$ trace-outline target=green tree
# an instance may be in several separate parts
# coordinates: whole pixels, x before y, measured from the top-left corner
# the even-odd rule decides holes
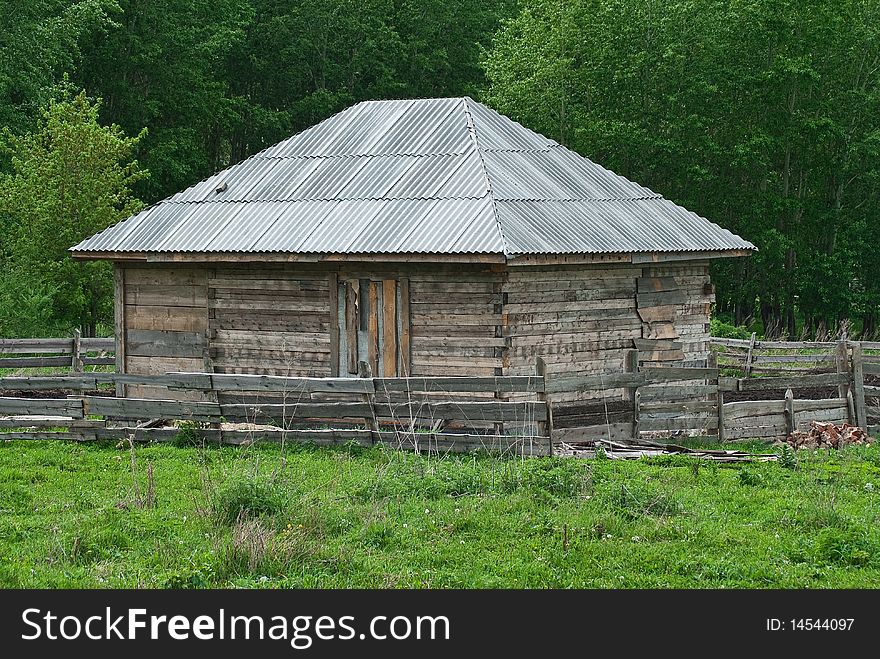
[[[84,36],[110,24],[108,13],[117,8],[115,0],[0,0],[0,127],[4,126],[16,131],[23,130],[48,100],[56,83],[64,72],[72,70],[79,59],[80,43]]]
[[[52,309],[53,329],[79,327],[89,336],[95,334],[98,323],[112,318],[112,279],[108,263],[83,263],[72,261],[67,250],[70,246],[140,210],[144,205],[130,193],[131,186],[148,175],[132,157],[145,132],[128,138],[118,126],[100,126],[98,119],[99,103],[90,101],[84,93],[50,102],[42,112],[34,130],[18,137],[7,130],[3,137],[3,147],[11,156],[12,174],[0,176],[0,213],[9,218],[10,226],[5,248],[2,289],[7,292],[3,321],[20,327],[28,325],[19,318],[29,308],[16,306],[25,299],[44,299],[40,306]]]
[[[865,274],[877,270],[874,254],[880,210],[877,203],[880,144],[880,3],[876,0],[677,0],[524,0],[521,13],[503,27],[485,61],[490,86],[486,97],[499,109],[622,174],[636,180],[754,242],[761,250],[757,256],[714,264],[719,309],[729,312],[737,325],[757,313],[768,336],[833,330],[839,320],[855,316],[868,333],[876,327],[880,280]]]

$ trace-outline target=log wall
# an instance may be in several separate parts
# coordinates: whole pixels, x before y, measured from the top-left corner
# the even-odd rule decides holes
[[[523,375],[534,373],[536,358],[542,357],[548,376],[580,375],[623,371],[626,350],[638,347],[643,366],[705,366],[708,353],[710,303],[715,298],[709,283],[708,262],[685,261],[660,264],[620,264],[511,267],[505,281],[504,334],[507,340],[506,375]],[[595,392],[567,392],[555,398],[561,403],[594,398]],[[619,399],[623,391],[611,391],[612,398]]]
[[[178,267],[138,265],[120,266],[124,333],[124,372],[141,374],[187,371],[321,377],[332,376],[339,357],[332,346],[346,320],[338,307],[339,295],[331,291],[332,282],[369,279],[374,281],[407,280],[409,324],[401,329],[397,349],[408,351],[411,376],[475,376],[534,375],[536,359],[542,357],[549,377],[621,371],[625,351],[638,347],[645,365],[704,365],[708,350],[709,307],[713,297],[706,261],[673,263],[527,266],[420,264],[345,263],[295,264],[221,263]],[[588,394],[572,393],[558,400],[590,398]],[[148,395],[139,389],[128,395]]]
[[[330,300],[328,272],[324,269],[310,268],[296,268],[265,264],[219,264],[208,272],[208,328],[210,365],[215,373],[248,373],[296,377],[315,376],[330,376]]]
[[[138,265],[117,267],[116,313],[116,332],[122,346],[118,358],[124,372],[143,375],[157,375],[172,371],[202,372],[206,368],[207,296],[207,274],[204,268],[183,266],[177,267]],[[141,385],[127,385],[128,396],[149,397],[161,394],[167,397],[167,391]],[[184,398],[200,395],[196,392],[180,392],[179,397]]]

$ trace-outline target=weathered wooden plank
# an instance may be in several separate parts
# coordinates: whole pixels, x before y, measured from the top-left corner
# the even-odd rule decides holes
[[[578,392],[636,386],[641,386],[647,383],[646,376],[642,373],[610,373],[584,376],[564,377],[555,377],[546,381],[546,393],[569,392]]]
[[[655,292],[676,291],[680,291],[680,287],[674,277],[640,277],[636,279],[637,291],[642,294]]]
[[[204,332],[207,328],[207,320],[203,309],[195,307],[172,307],[136,305],[126,304],[124,313],[127,330],[164,330],[188,332]]]
[[[253,331],[225,329],[215,329],[212,333],[212,344],[239,345],[245,347],[263,347],[274,348],[301,345],[331,345],[329,334],[325,332],[290,331],[286,329],[271,331],[263,331],[256,335]]]
[[[730,347],[734,347],[747,349],[749,346],[749,340],[716,337],[710,337],[710,341],[713,346]]]
[[[283,298],[260,300],[247,299],[252,301],[235,300],[227,298],[215,298],[208,301],[208,308],[222,311],[228,309],[248,311],[255,310],[288,311],[302,313],[327,312],[329,302],[325,300],[301,300],[289,301]]]
[[[94,379],[99,383],[111,383],[131,385],[144,385],[157,387],[200,390],[210,388],[210,379],[212,374],[199,372],[177,372],[149,375],[107,373],[94,373]]]
[[[57,339],[0,339],[0,354],[6,355],[19,354],[29,354],[33,355],[42,354],[52,354],[56,355],[67,354],[71,354],[73,350],[73,340],[61,338]]]
[[[666,367],[646,367],[641,369],[648,383],[687,380],[716,379],[719,375],[718,368]]]
[[[440,356],[420,354],[417,350],[413,350],[413,362],[422,368],[431,367],[438,369],[444,369],[447,367],[497,368],[502,366],[502,357],[459,357],[455,355]]]
[[[783,415],[784,403],[781,399],[776,401],[742,401],[725,403],[724,410],[725,421],[729,423],[728,427],[733,427],[744,424],[735,422],[742,420],[753,420],[758,417]],[[759,425],[757,421],[753,425]]]
[[[281,295],[302,293],[329,292],[332,288],[327,280],[321,281],[330,275],[334,275],[338,273],[332,272],[307,278],[293,275],[297,278],[283,279],[268,272],[264,276],[243,274],[235,277],[220,276],[210,277],[208,283],[210,288],[223,293],[231,294],[239,291],[244,293],[272,291]]]
[[[711,430],[718,428],[718,418],[706,416],[684,416],[673,418],[656,418],[649,415],[642,415],[640,422],[640,427],[642,431],[663,431],[686,430]]]
[[[399,279],[398,290],[399,296],[398,319],[399,341],[399,374],[403,376],[410,376],[412,368],[412,357],[411,302],[410,279],[403,277]]]
[[[639,317],[642,321],[647,323],[668,322],[673,322],[676,310],[676,306],[672,305],[665,305],[661,306],[645,307],[638,306],[636,310]]]
[[[666,401],[676,401],[683,400],[687,401],[704,396],[713,396],[717,393],[718,387],[711,385],[671,385],[657,386],[644,386],[640,390],[643,403]]]
[[[328,274],[328,285],[330,300],[329,306],[330,316],[330,327],[329,327],[331,351],[330,356],[330,363],[331,375],[336,376],[340,374],[340,340],[339,309],[338,280],[338,276],[336,272]]]
[[[762,355],[754,354],[752,357],[752,364],[759,364],[786,363],[832,363],[836,360],[836,355],[830,354],[802,355]]]
[[[725,427],[725,440],[730,441],[747,439],[768,440],[781,439],[786,437],[786,429],[783,416],[773,417],[777,422],[769,425],[742,427]]]
[[[40,428],[94,428],[103,427],[105,422],[102,420],[97,421],[93,420],[74,419],[63,417],[44,416],[26,415],[28,416],[8,417],[0,418],[0,429],[17,429]],[[0,439],[9,439],[5,433],[0,435]]]
[[[721,377],[721,375],[718,379],[718,385],[720,390],[729,392],[738,391],[739,389],[739,381],[737,378],[729,377]]]
[[[793,399],[793,408],[796,413],[803,412],[834,410],[842,410],[846,411],[847,407],[847,400],[844,398],[835,398],[831,399],[811,400],[803,400]]]
[[[0,358],[0,369],[7,368],[32,368],[55,367],[69,367],[71,362],[70,357],[58,356],[60,357],[30,357],[8,358]]]
[[[880,374],[880,363],[874,363],[866,361],[863,366],[863,370],[865,374],[877,375]]]
[[[80,375],[62,376],[40,376],[0,377],[0,390],[14,391],[47,390],[57,389],[72,390],[95,389],[98,381],[96,377],[85,375]]]
[[[8,416],[19,415],[32,415],[59,416],[80,419],[84,416],[82,401],[77,399],[24,398],[16,397],[0,397],[0,415]]]
[[[94,357],[84,356],[81,360],[83,365],[90,366],[100,365],[104,366],[115,365],[115,357]]]
[[[669,340],[680,338],[680,333],[672,322],[658,322],[656,323],[645,323],[643,329],[644,339]]]
[[[642,396],[642,402],[640,407],[641,411],[647,414],[656,412],[663,413],[678,413],[709,412],[716,413],[716,401],[657,401],[645,402],[645,389],[639,389]]]
[[[162,285],[126,284],[125,289],[126,304],[154,306],[194,307],[204,308],[207,302],[207,298],[203,287],[191,285]]]
[[[509,304],[504,308],[509,314],[535,313],[537,307],[541,313],[563,312],[568,313],[583,311],[610,309],[630,309],[635,311],[635,301],[630,297],[615,299],[602,299],[565,302],[533,302],[518,304]]]
[[[382,329],[382,374],[387,377],[392,377],[397,375],[398,358],[397,349],[397,280],[387,279],[382,281],[382,314],[383,318]]]
[[[439,314],[417,313],[416,310],[411,308],[411,324],[413,328],[418,327],[426,327],[432,329],[437,325],[446,326],[493,326],[501,324],[501,314],[487,313],[482,315],[470,314]],[[436,332],[431,331],[430,335],[437,335]]]
[[[599,439],[609,439],[613,440],[630,439],[632,431],[632,424],[629,422],[620,422],[590,426],[570,428],[562,428],[554,429],[553,434],[553,441],[557,446],[561,443],[571,443]]]
[[[142,267],[130,265],[125,265],[126,274],[125,279],[126,285],[154,286],[204,286],[206,281],[206,273],[203,268],[193,267],[170,267],[166,266],[150,267]]]
[[[138,419],[159,418],[185,420],[219,420],[222,415],[220,405],[213,402],[193,401],[117,398],[87,396],[82,399],[84,414],[120,418]]]
[[[750,338],[745,363],[743,369],[743,373],[746,378],[751,377],[752,367],[752,362],[754,354],[754,350],[756,339],[756,333],[753,332]]]
[[[540,392],[544,390],[544,379],[533,376],[498,376],[496,377],[420,377],[398,378],[374,378],[376,391],[401,392],[497,392],[501,393],[520,392]]]
[[[116,345],[115,338],[87,337],[81,338],[81,344],[83,352],[105,352],[112,353],[115,351]]]
[[[849,423],[849,412],[847,407],[841,408],[831,408],[811,411],[798,414],[797,421],[797,428],[801,430],[809,429],[811,421],[816,421],[822,423],[833,423],[840,426],[844,423]]]
[[[163,375],[170,372],[186,372],[190,373],[203,372],[204,364],[203,358],[171,357],[139,357],[131,356],[126,358],[126,372],[138,375]]]
[[[685,355],[683,351],[679,349],[673,350],[644,350],[640,351],[640,358],[644,363],[655,362],[665,362],[681,361],[685,359]]]
[[[325,392],[348,393],[369,393],[374,391],[372,380],[366,380],[358,378],[337,378],[291,377],[259,375],[220,374],[215,373],[209,375],[206,379],[199,383],[199,388],[210,389],[221,391],[263,391],[307,393]],[[186,377],[199,374],[173,373],[170,377]]]
[[[183,357],[198,358],[202,357],[206,344],[205,333],[197,332],[184,332],[161,330],[150,330],[130,329],[127,333],[125,351],[126,355],[133,357],[155,357],[159,356],[170,357]]]
[[[771,390],[784,390],[788,388],[796,389],[801,388],[826,387],[836,386],[841,383],[845,383],[849,378],[846,374],[829,373],[825,374],[803,375],[780,377],[744,378],[739,380],[739,391]]]
[[[684,304],[686,300],[685,294],[679,289],[656,292],[646,292],[648,293],[639,292],[636,296],[636,303],[639,309],[643,309]]]

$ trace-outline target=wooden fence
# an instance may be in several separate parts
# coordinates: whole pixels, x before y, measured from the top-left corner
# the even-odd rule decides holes
[[[385,444],[400,448],[446,452],[490,451],[510,454],[549,455],[552,449],[547,429],[548,407],[542,399],[544,381],[542,377],[316,378],[196,373],[172,373],[162,376],[140,376],[100,373],[63,377],[0,377],[0,389],[19,392],[57,389],[86,391],[102,385],[135,384],[203,393],[205,400],[193,401],[126,398],[97,395],[78,395],[62,398],[0,397],[0,430],[3,439],[70,439],[82,441],[100,439],[171,440],[180,434],[180,429],[158,421],[189,421],[187,433],[204,440],[235,444],[257,441],[310,441],[324,446],[352,442],[363,445]],[[470,399],[507,394],[531,394],[536,400]],[[261,393],[266,401],[246,402],[220,402],[237,392],[248,400]]]
[[[530,455],[551,454],[553,445],[600,438],[618,440],[630,438],[675,439],[683,434],[715,436],[724,442],[751,439],[776,440],[814,420],[857,424],[876,434],[880,431],[880,343],[839,341],[819,343],[768,342],[713,339],[709,364],[706,368],[640,367],[638,350],[627,351],[623,372],[546,377],[539,359],[534,376],[498,377],[371,378],[366,370],[361,378],[312,378],[204,373],[170,373],[159,377],[84,371],[74,365],[74,354],[84,366],[88,359],[113,359],[82,356],[89,351],[110,349],[109,340],[37,340],[0,341],[0,351],[61,351],[71,372],[65,375],[0,376],[0,390],[17,394],[0,398],[0,428],[5,439],[67,438],[83,440],[134,436],[137,440],[173,438],[180,431],[168,424],[136,423],[144,420],[189,421],[195,437],[230,443],[253,441],[311,441],[321,444],[387,444],[420,450],[469,451],[480,449]],[[167,399],[102,395],[101,388],[124,384],[175,390]],[[554,401],[561,393],[581,392],[587,400],[574,404]],[[48,389],[79,393],[66,397],[36,398]],[[194,400],[175,400],[183,393]]]
[[[75,373],[84,372],[86,366],[109,366],[115,364],[115,338],[82,338],[77,330],[72,338],[0,339],[0,369],[23,369],[44,368],[69,370]]]
[[[758,341],[753,334],[749,340],[712,338],[710,345],[722,375],[735,376],[731,379],[722,377],[722,382],[737,382],[734,391],[753,394],[764,391],[778,394],[773,400],[742,401],[729,409],[734,418],[748,419],[753,426],[763,428],[764,436],[803,426],[805,420],[848,422],[866,428],[872,434],[880,433],[880,342],[848,341],[845,336],[836,341],[820,342]],[[837,390],[837,396],[817,396],[817,390]],[[748,429],[732,431],[726,438],[735,439]],[[786,391],[787,397],[778,396],[779,391]],[[728,387],[721,386],[722,392],[732,390]],[[804,399],[797,399],[799,393]]]

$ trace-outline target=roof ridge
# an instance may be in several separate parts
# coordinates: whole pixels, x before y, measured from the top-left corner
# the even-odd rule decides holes
[[[486,184],[492,205],[493,214],[498,230],[501,241],[502,251],[505,255],[509,254],[507,241],[504,234],[503,226],[500,219],[491,180],[483,157],[479,140],[477,136],[475,123],[471,113],[469,103],[475,102],[472,98],[465,96],[462,100],[467,123],[468,132],[472,139],[486,182]]]

